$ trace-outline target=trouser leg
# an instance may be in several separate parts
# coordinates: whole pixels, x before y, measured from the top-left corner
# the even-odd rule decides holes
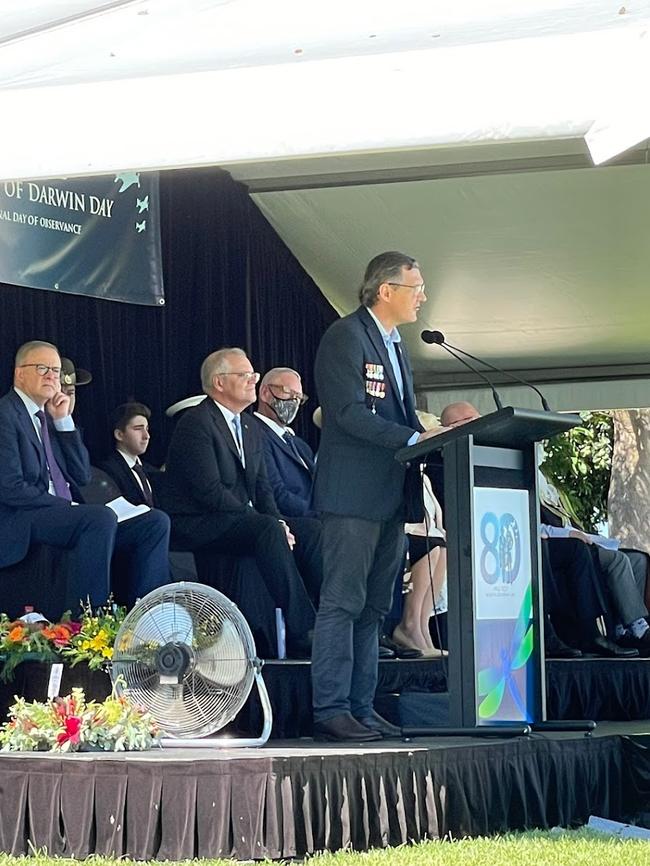
[[[361,719],[371,715],[378,677],[378,648],[379,628],[391,606],[393,589],[400,566],[403,562],[404,540],[404,527],[401,521],[384,522],[367,584],[366,604],[358,620],[354,623],[353,636],[353,665],[350,694],[351,713]]]
[[[317,607],[323,576],[322,541],[322,522],[314,518],[304,517],[291,517],[286,520],[297,541],[293,553],[297,567],[311,598]]]
[[[115,545],[115,554],[113,568],[113,588],[116,599],[130,608],[138,598],[142,598],[154,589],[169,582],[170,578],[169,549],[170,520],[166,513],[155,509],[118,524]]]
[[[552,574],[545,573],[544,578],[545,603],[548,586],[553,607],[551,611],[553,622],[562,638],[572,644],[587,645],[598,634],[597,619],[605,613],[603,601],[599,585],[599,581],[588,545],[577,539],[548,539],[542,546],[548,552],[548,560],[543,561],[543,568],[550,568]]]
[[[276,607],[283,608],[288,642],[300,640],[314,627],[315,611],[295,562],[293,554],[287,542],[284,527],[272,516],[253,512],[233,518],[230,526],[221,529],[215,540],[208,545],[209,549],[226,554],[254,556],[261,576]]]
[[[323,555],[324,573],[312,652],[312,678],[315,721],[323,721],[345,712],[354,711],[360,715],[371,708],[377,677],[378,624],[389,609],[393,583],[403,548],[403,525],[397,521],[379,522],[328,515],[323,516]]]
[[[110,566],[117,526],[116,515],[103,505],[64,505],[34,510],[30,533],[31,541],[69,550],[67,561],[67,575],[66,606],[76,610],[79,601],[89,599],[92,605],[96,606],[105,602],[110,592]]]
[[[612,598],[615,609],[622,624],[627,625],[636,620],[645,617],[648,613],[637,585],[630,560],[625,554],[620,551],[609,550],[598,546],[596,553],[599,564],[603,571],[608,589]]]

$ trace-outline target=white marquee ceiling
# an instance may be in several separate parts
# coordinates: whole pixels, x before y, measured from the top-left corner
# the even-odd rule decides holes
[[[422,327],[441,329],[451,343],[511,368],[530,369],[559,365],[571,368],[650,363],[648,329],[650,314],[650,165],[509,174],[256,194],[253,198],[340,312],[352,308],[364,263],[382,249],[400,248],[419,258],[428,288],[428,298],[417,328],[405,328],[417,368],[425,382],[434,357],[436,370],[458,368],[436,347],[426,346],[417,338]]]
[[[3,0],[0,21],[0,115],[3,119],[0,179],[100,174],[126,168],[224,167],[249,185],[258,204],[328,297],[343,313],[352,307],[362,264],[380,249],[402,247],[420,257],[432,293],[422,322],[445,331],[451,341],[508,366],[580,376],[605,366],[622,374],[650,363],[647,346],[650,189],[643,142],[650,134],[650,113],[645,93],[650,55],[650,2],[595,0],[462,0],[443,2],[368,0],[122,0],[90,2]],[[427,357],[415,333],[409,337],[423,384],[456,365]],[[597,162],[624,150],[623,165],[593,169],[584,136]]]

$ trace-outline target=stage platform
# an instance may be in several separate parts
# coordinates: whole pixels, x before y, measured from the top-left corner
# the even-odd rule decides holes
[[[650,659],[615,659],[586,658],[574,661],[548,660],[547,665],[547,717],[552,720],[591,719],[598,721],[634,721],[650,719]],[[380,662],[376,706],[379,711],[397,725],[448,725],[445,665],[441,660],[391,660]],[[273,739],[291,739],[311,736],[312,724],[310,662],[269,660],[264,665],[263,674],[273,709]],[[16,668],[14,680],[10,683],[0,683],[0,719],[4,717],[16,693],[29,700],[46,699],[50,668],[47,663],[25,662]],[[74,685],[83,687],[87,697],[102,700],[110,693],[110,679],[106,673],[80,665],[74,668],[64,667],[60,694],[68,694]],[[245,735],[258,736],[263,724],[261,707],[255,688],[238,717],[234,729]]]
[[[610,659],[588,657],[578,660],[548,660],[546,664],[547,678],[547,717],[552,720],[591,719],[598,721],[636,721],[650,719],[650,659]],[[447,690],[446,665],[442,660],[380,661],[376,708],[397,725],[412,726],[431,724],[447,725],[445,695]],[[263,670],[274,713],[274,738],[291,738],[311,735],[312,723],[310,666],[308,662],[284,661],[267,661]],[[253,694],[239,716],[239,726],[242,731],[257,734],[262,728],[262,712],[257,696]]]
[[[298,857],[317,851],[393,846],[430,838],[500,833],[511,830],[581,825],[592,814],[623,821],[650,810],[650,736],[639,735],[639,726],[602,725],[593,736],[570,734],[540,734],[514,739],[431,739],[343,748],[301,740],[278,742],[260,750],[161,750],[130,754],[0,754],[0,850],[17,856],[45,848],[50,855],[82,858],[92,854],[148,860],[231,857],[241,860]]]

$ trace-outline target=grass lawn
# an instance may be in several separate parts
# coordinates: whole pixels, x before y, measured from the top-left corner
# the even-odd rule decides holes
[[[359,853],[342,852],[314,856],[302,862],[316,866],[650,866],[650,842],[635,840],[621,840],[583,830],[560,832],[531,832],[500,837],[428,842],[412,846]],[[0,854],[0,866],[78,866],[79,861],[51,858],[40,853],[28,858],[16,858]],[[89,861],[96,866],[122,866],[136,861],[92,857]],[[233,866],[234,861],[206,860],[200,862],[216,866]]]

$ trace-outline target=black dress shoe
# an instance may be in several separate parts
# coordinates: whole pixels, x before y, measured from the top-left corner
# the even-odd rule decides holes
[[[562,641],[555,632],[545,632],[545,657],[553,659],[574,659],[582,657],[582,652],[578,649],[569,646]]]
[[[584,652],[606,657],[617,658],[635,658],[639,656],[638,650],[624,647],[604,636],[600,635],[592,639],[590,644],[586,645],[583,649]]]
[[[314,722],[313,729],[313,740],[339,742],[356,742],[360,743],[381,740],[382,736],[379,731],[370,729],[359,722],[349,713],[344,713],[320,722]]]
[[[386,720],[372,709],[371,715],[363,717],[355,717],[361,724],[372,731],[378,732],[383,739],[402,739],[402,732],[401,728],[394,725]]]
[[[396,659],[395,652],[387,647],[381,645],[380,643],[378,651],[378,656],[380,660],[392,659]]]
[[[629,649],[634,649],[638,651],[640,657],[650,657],[650,628],[640,637],[636,637],[632,634],[627,632],[617,641],[620,646]]]
[[[395,657],[402,659],[418,659],[423,657],[423,653],[419,650],[402,646],[394,641],[386,635],[382,635],[379,641],[380,647],[384,647],[389,649],[394,652]]]

